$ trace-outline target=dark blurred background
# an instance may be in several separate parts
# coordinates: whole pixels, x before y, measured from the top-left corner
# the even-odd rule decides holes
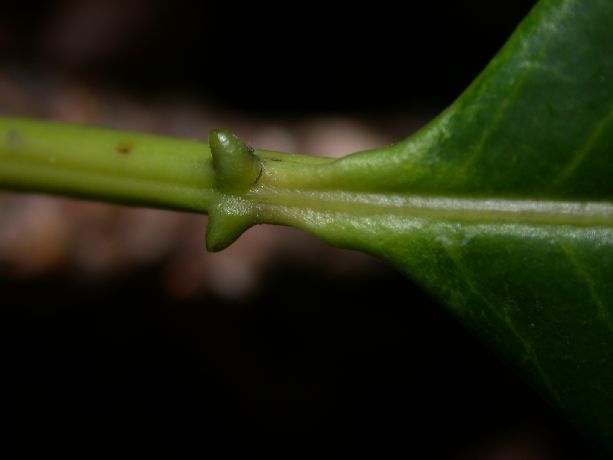
[[[387,265],[359,253],[331,248],[298,231],[276,227],[251,228],[232,248],[218,254],[206,254],[203,242],[206,217],[4,192],[0,194],[0,274],[3,395],[0,404],[6,438],[26,437],[22,446],[39,445],[74,448],[75,440],[86,441],[91,452],[128,440],[140,450],[169,447],[176,453],[190,447],[203,455],[222,445],[227,452],[262,448],[294,454],[322,450],[352,454],[486,460],[541,460],[597,458],[583,440],[512,371],[415,286]],[[471,82],[533,5],[532,0],[338,3],[286,2],[282,4],[159,0],[60,0],[43,2],[2,1],[0,16],[0,115],[29,116],[204,139],[211,128],[228,127],[256,147],[337,156],[399,140],[419,128],[447,105]]]

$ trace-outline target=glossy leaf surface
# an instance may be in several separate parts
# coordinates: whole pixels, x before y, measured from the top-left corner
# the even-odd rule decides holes
[[[261,206],[260,220],[299,226],[335,245],[364,250],[387,260],[427,288],[467,326],[515,364],[561,412],[601,447],[613,454],[613,4],[608,0],[544,0],[534,9],[486,69],[450,108],[409,140],[379,150],[355,154],[338,161],[302,168],[299,173],[279,171],[279,166],[267,162],[261,189],[253,192]]]

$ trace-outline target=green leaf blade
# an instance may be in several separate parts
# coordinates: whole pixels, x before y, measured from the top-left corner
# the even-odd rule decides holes
[[[354,154],[334,162],[300,169],[288,180],[295,188],[272,196],[261,189],[257,197],[266,211],[264,221],[298,226],[335,245],[367,251],[392,263],[438,298],[466,326],[508,359],[571,421],[604,450],[613,455],[613,6],[606,0],[544,0],[539,3],[492,62],[455,103],[412,138],[386,148]],[[263,177],[275,176],[274,166]]]
[[[432,293],[470,330],[504,356],[570,421],[578,427],[594,442],[610,452],[613,445],[613,286],[613,228],[609,226],[587,226],[497,223],[485,224],[418,218],[409,219],[386,215],[364,216],[360,218],[311,214],[305,228],[334,245],[360,249],[389,261]]]
[[[613,165],[610,161],[613,135],[613,9],[609,1],[589,0],[546,0],[539,3],[501,51],[461,97],[439,117],[415,136],[387,149],[350,155],[322,171],[313,187],[334,187],[341,183],[355,190],[401,192],[409,190],[416,194],[530,197],[561,199],[577,198],[602,200],[613,198]]]

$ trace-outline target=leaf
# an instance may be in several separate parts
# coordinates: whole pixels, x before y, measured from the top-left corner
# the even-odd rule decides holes
[[[256,222],[270,222],[301,227],[334,245],[363,250],[387,260],[428,289],[462,322],[515,364],[564,415],[605,450],[613,454],[613,7],[608,0],[542,0],[483,72],[450,108],[414,136],[393,146],[315,165],[297,166],[259,151],[265,168],[262,180],[247,199],[257,200],[259,212]]]

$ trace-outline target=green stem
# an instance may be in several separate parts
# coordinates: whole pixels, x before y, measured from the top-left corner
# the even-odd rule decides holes
[[[240,139],[224,130],[212,131],[209,144],[201,142],[69,124],[11,118],[0,118],[0,188],[33,192],[51,193],[137,205],[209,213],[210,217],[207,235],[207,246],[213,250],[222,249],[233,241],[249,226],[269,220],[259,204],[253,192],[266,183],[270,186],[282,187],[287,184],[298,183],[311,176],[311,169],[332,160],[300,155],[249,149]]]
[[[214,186],[214,173],[209,146],[204,143],[136,133],[132,133],[84,126],[20,119],[0,118],[0,187],[9,189],[66,194],[83,198],[108,200],[130,204],[206,212],[218,198]]]
[[[291,225],[312,231],[329,224],[354,223],[374,216],[396,222],[408,222],[415,218],[429,221],[585,225],[610,225],[613,221],[613,209],[610,204],[522,199],[518,200],[462,196],[421,196],[412,192],[373,191],[360,180],[369,175],[357,175],[346,165],[369,164],[369,155],[354,155],[341,160],[250,149],[237,137],[225,130],[214,130],[209,137],[209,144],[165,137],[65,124],[18,119],[0,118],[0,188],[53,193],[132,204],[208,213],[207,246],[210,250],[220,250],[232,243],[241,233],[254,224],[267,223]],[[352,230],[338,227],[336,234],[343,236]]]

